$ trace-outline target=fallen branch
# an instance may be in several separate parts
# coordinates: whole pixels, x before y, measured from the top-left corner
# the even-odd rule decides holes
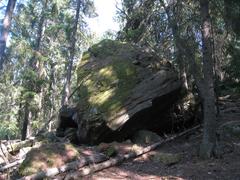
[[[146,153],[151,151],[155,149],[161,145],[165,143],[169,142],[175,139],[188,134],[191,132],[200,128],[200,125],[185,131],[181,133],[168,138],[162,141],[160,141],[151,145],[141,149],[135,152],[132,152],[128,154],[122,156],[118,156],[114,158],[112,158],[104,162],[97,164],[91,165],[87,167],[80,168],[78,172],[75,172],[67,175],[65,179],[67,180],[74,179],[79,179],[79,177],[88,175],[101,170],[114,166],[114,165],[122,163],[122,162],[131,158],[135,158]]]
[[[10,163],[8,163],[4,166],[0,168],[0,172],[3,172],[18,165],[22,163],[26,157],[26,154],[29,152],[27,151],[18,155],[19,156],[18,159]]]
[[[6,164],[10,163],[9,162],[8,157],[9,154],[5,145],[4,146],[0,140],[0,148],[1,150],[0,155]]]
[[[89,156],[91,157],[86,157],[79,159],[79,160],[68,163],[60,167],[50,168],[44,171],[42,171],[32,175],[23,177],[20,179],[18,180],[32,180],[43,179],[48,177],[52,177],[60,173],[62,173],[71,170],[77,170],[82,167],[92,163],[98,163],[102,162],[106,160],[106,156],[101,154],[97,154],[99,155]]]
[[[2,172],[6,170],[14,167],[22,163],[25,158],[18,160],[8,164],[0,168],[0,172]]]
[[[226,100],[230,98],[231,96],[232,95],[228,95],[224,96],[218,97],[218,100],[222,100],[220,101],[225,100]]]
[[[16,144],[11,144],[7,145],[7,151],[10,153],[18,151],[23,148],[26,147],[30,147],[34,145],[34,139],[27,139],[27,140],[15,143]]]

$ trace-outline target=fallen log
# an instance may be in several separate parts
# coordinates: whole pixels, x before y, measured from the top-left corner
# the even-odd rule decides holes
[[[18,165],[22,163],[26,157],[26,155],[30,149],[28,151],[24,152],[21,153],[21,149],[20,152],[18,155],[18,159],[16,159],[13,161],[9,163],[9,162],[5,165],[0,168],[0,172],[3,172]],[[34,147],[30,147],[31,149]]]
[[[227,96],[222,96],[218,97],[218,100],[222,101],[225,100],[230,100],[228,99],[232,96],[230,95],[225,95]]]
[[[82,158],[76,161],[71,162],[59,167],[51,168],[48,169],[44,171],[39,172],[35,174],[23,177],[20,179],[18,180],[32,180],[43,179],[48,177],[52,177],[60,173],[63,173],[70,170],[76,170],[82,167],[92,163],[99,163],[104,161],[107,159],[105,155],[101,154],[100,154],[88,157],[86,157]]]
[[[19,142],[12,144],[11,143],[7,145],[7,150],[9,153],[13,153],[20,150],[21,149],[25,147],[32,147],[34,144],[34,138],[32,139],[28,139],[24,141]]]
[[[9,154],[5,145],[2,144],[2,142],[0,142],[0,148],[1,150],[0,155],[2,159],[3,159],[6,164],[10,163],[9,162],[8,158]]]
[[[197,126],[196,126],[183,132],[173,136],[166,139],[153,144],[142,148],[137,151],[133,152],[130,153],[122,156],[118,156],[114,158],[112,158],[104,162],[98,164],[94,164],[87,167],[80,168],[78,172],[71,173],[66,175],[65,180],[75,179],[79,179],[79,177],[88,175],[101,170],[108,168],[121,163],[126,160],[137,157],[151,151],[155,149],[161,145],[165,143],[169,142],[177,138],[181,137],[190,133],[195,130],[196,130],[202,126],[199,125]]]
[[[19,160],[17,160],[4,166],[0,168],[0,172],[2,172],[6,170],[14,167],[22,163],[25,158]]]

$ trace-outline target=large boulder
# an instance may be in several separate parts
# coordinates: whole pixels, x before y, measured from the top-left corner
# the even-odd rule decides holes
[[[84,53],[82,58],[78,66],[78,83],[79,87],[78,94],[78,109],[80,117],[78,121],[78,137],[81,143],[97,143],[103,141],[122,140],[132,135],[137,131],[141,129],[147,129],[155,131],[162,130],[165,126],[173,124],[172,118],[169,114],[174,103],[179,99],[181,88],[181,81],[178,79],[177,74],[171,64],[167,61],[163,61],[156,55],[148,50],[122,42],[109,40],[104,40],[99,43],[91,47],[88,51]]]

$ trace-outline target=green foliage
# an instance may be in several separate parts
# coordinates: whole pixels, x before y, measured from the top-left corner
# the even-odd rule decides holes
[[[28,0],[17,7],[16,12],[12,21],[11,30],[11,36],[7,50],[6,61],[6,69],[0,78],[0,114],[3,114],[0,118],[1,122],[1,130],[2,134],[9,134],[12,136],[18,136],[22,127],[25,115],[25,106],[27,105],[30,111],[29,122],[33,134],[38,131],[45,122],[60,108],[63,84],[66,74],[66,70],[65,65],[68,61],[69,55],[70,38],[72,34],[73,23],[75,16],[73,9],[75,9],[75,1],[65,0],[54,0],[50,1],[44,0],[37,1],[33,0]],[[89,31],[85,19],[86,16],[91,16],[91,13],[94,13],[94,3],[90,0],[82,1],[80,13],[80,19],[76,37],[76,46],[75,57],[78,58],[81,54],[89,45],[94,37]],[[76,86],[76,76],[73,71],[72,85]],[[15,131],[13,127],[18,127],[18,131]],[[11,122],[12,126],[7,124],[7,122]],[[39,39],[41,32],[43,36]],[[41,28],[41,20],[43,23]],[[36,46],[39,42],[39,47]]]
[[[90,56],[90,53],[86,51],[85,51],[82,56],[81,62],[82,61],[84,61],[89,60]]]
[[[229,75],[230,75],[230,79],[236,84],[236,89],[240,90],[237,84],[238,84],[240,80],[239,78],[240,76],[240,28],[239,24],[240,12],[240,5],[239,1],[235,0],[231,0],[227,1],[223,1],[225,2],[225,23],[227,27],[226,27],[229,32],[229,43],[227,44],[226,59],[229,63],[227,68],[226,68]]]
[[[131,41],[136,39],[143,33],[143,29],[142,29],[138,28],[140,29],[130,30],[128,31],[126,35],[126,38]]]
[[[112,157],[117,155],[117,151],[115,147],[114,146],[110,146],[101,153],[105,154],[107,157]]]
[[[240,80],[239,78],[240,76],[240,67],[239,69],[240,65],[240,37],[239,40],[237,40],[233,42],[229,45],[228,52],[230,56],[229,59],[230,57],[230,65],[227,70],[228,72],[231,76],[232,77],[236,79]]]
[[[17,137],[24,118],[24,105],[27,101],[32,114],[31,123],[35,132],[50,116],[60,108],[63,85],[66,74],[65,66],[68,62],[75,15],[73,10],[76,5],[76,1],[64,0],[54,0],[50,1],[42,0],[26,0],[21,6],[17,6],[16,12],[12,21],[11,36],[6,54],[6,69],[0,78],[0,118],[1,122],[0,131],[1,139],[6,135]],[[118,38],[135,43],[156,53],[163,59],[171,60],[180,68],[180,62],[175,61],[179,51],[176,47],[176,40],[173,35],[174,29],[183,41],[181,44],[186,54],[192,53],[196,60],[198,74],[202,74],[202,63],[200,25],[199,4],[188,1],[175,1],[168,5],[169,1],[163,1],[167,7],[167,10],[159,1],[145,0],[122,0],[122,11],[118,12],[122,28]],[[129,93],[128,89],[132,88],[136,82],[135,74],[136,70],[132,64],[125,63],[125,59],[134,57],[134,50],[130,44],[122,43],[117,41],[103,40],[84,53],[78,69],[78,82],[84,80],[83,86],[80,90],[81,97],[86,103],[86,107],[93,112],[92,106],[97,107],[97,111],[107,111],[119,109]],[[210,2],[214,39],[216,65],[218,70],[225,75],[223,79],[227,89],[236,93],[240,92],[239,82],[240,72],[240,32],[239,27],[240,7],[239,0],[219,0]],[[81,5],[79,27],[76,36],[75,56],[77,60],[83,51],[87,49],[89,45],[93,44],[95,37],[90,33],[84,18],[96,16],[93,0],[84,0]],[[92,57],[117,58],[116,53],[125,57],[120,60],[113,58],[111,63],[92,72],[92,69],[81,69]],[[189,57],[185,55],[181,58],[185,65],[186,71],[190,84],[192,81]],[[35,50],[40,30],[39,26],[42,18],[44,18],[39,50]],[[104,36],[111,39],[115,39],[115,32],[107,31]],[[77,88],[76,73],[73,72],[72,86]],[[31,66],[33,58],[37,61]],[[92,79],[98,83],[93,83],[88,79]],[[232,81],[228,85],[226,79]],[[75,61],[72,68],[76,69]],[[118,80],[123,79],[124,83]],[[100,94],[96,95],[99,90]],[[169,11],[169,18],[167,12]]]
[[[1,118],[1,117],[5,115],[1,115],[0,114],[0,119],[1,121],[0,126],[0,140],[5,139],[15,139],[19,137],[19,130],[20,130],[18,126],[18,123],[15,121],[7,120],[9,121],[5,120],[1,120]]]
[[[0,77],[0,127],[0,139],[6,139],[6,137],[8,137],[12,139],[15,138],[19,137],[19,125],[17,120],[18,116],[18,114],[19,106],[17,106],[19,101],[20,91],[18,91],[22,88],[16,86],[10,82],[12,81],[11,75],[11,71],[9,71],[2,74],[2,77]]]

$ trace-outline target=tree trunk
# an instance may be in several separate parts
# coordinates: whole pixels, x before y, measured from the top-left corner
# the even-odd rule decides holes
[[[15,6],[17,0],[9,0],[8,2],[6,11],[5,16],[3,20],[3,24],[2,33],[0,39],[0,70],[2,69],[4,61],[4,58],[3,58],[6,46],[6,42],[8,37],[9,31],[11,24],[12,17]]]
[[[62,106],[67,105],[68,105],[69,101],[68,97],[69,97],[71,93],[70,94],[71,79],[72,73],[73,63],[75,52],[76,39],[76,35],[77,31],[80,13],[81,0],[78,0],[77,3],[75,18],[74,24],[72,32],[72,35],[70,41],[70,56],[68,64],[67,71],[66,81],[64,85],[62,100],[61,104]]]
[[[211,42],[212,36],[211,31],[211,27],[209,9],[209,1],[207,0],[200,0],[200,13],[202,20],[201,19],[202,31],[202,43],[203,65],[204,85],[204,89],[201,94],[204,95],[203,100],[203,113],[204,119],[203,132],[203,136],[202,143],[200,149],[200,156],[203,158],[207,158],[211,157],[214,153],[214,151],[216,143],[216,115],[215,104],[214,81],[214,72],[213,68],[214,64],[213,57]]]
[[[34,53],[30,61],[30,67],[31,67],[33,71],[35,71],[38,76],[39,79],[43,79],[43,72],[44,66],[43,61],[38,59],[38,54],[41,55],[41,51],[40,53],[41,48],[41,44],[45,28],[44,24],[45,22],[45,12],[48,4],[48,0],[45,0],[41,14],[40,20],[38,26],[37,35],[34,47]],[[43,90],[41,86],[37,84],[35,84],[35,90],[37,90],[39,97],[38,107],[38,111],[33,115],[35,115],[35,119],[39,118],[41,113],[43,97]]]
[[[50,117],[54,116],[52,115],[56,113],[56,104],[55,106],[56,100],[55,102],[56,94],[56,84],[55,69],[55,65],[52,61],[50,64],[51,69],[50,82],[51,80],[50,85],[51,98],[50,96],[51,104]],[[53,130],[52,129],[52,123],[54,121],[51,121],[50,123],[49,121],[48,130],[49,131]]]
[[[34,48],[34,53],[29,63],[30,68],[37,73],[39,78],[41,78],[42,74],[41,72],[42,72],[41,68],[43,68],[43,65],[40,65],[41,61],[40,63],[36,58],[37,58],[37,53],[39,53],[40,48],[43,35],[44,31],[45,13],[46,7],[47,9],[48,0],[44,1],[44,5],[43,9],[41,13],[42,15],[39,22],[38,28],[36,41],[33,50]],[[29,123],[30,122],[28,118],[31,113],[30,108],[30,101],[32,101],[32,98],[25,100],[27,101],[25,109],[24,121],[22,129],[22,140],[26,140],[25,139],[27,135]],[[40,111],[42,104],[42,92],[41,87],[37,87],[39,86],[35,84],[36,87],[30,87],[30,91],[36,91],[36,90],[40,92],[40,101],[38,105],[39,111]],[[36,118],[39,116],[39,112],[35,115],[35,119]],[[29,89],[29,87],[25,87],[28,89]],[[31,84],[30,86],[32,86]]]
[[[27,132],[29,121],[29,116],[30,112],[29,110],[29,106],[28,102],[25,103],[24,112],[24,117],[22,129],[21,134],[21,140],[25,140],[27,136]]]
[[[181,37],[180,38],[179,26],[177,23],[179,15],[175,10],[172,11],[173,15],[173,18],[169,9],[169,6],[166,6],[165,2],[162,0],[160,0],[160,2],[164,9],[166,13],[169,25],[172,31],[173,38],[176,50],[176,61],[179,67],[179,76],[183,82],[184,87],[187,91],[188,89],[188,85],[186,69],[186,65],[185,61],[183,57],[184,55],[184,51],[182,47],[181,48],[182,44],[181,44],[183,41]],[[179,1],[174,2],[174,0],[171,5],[174,6],[179,6]]]

